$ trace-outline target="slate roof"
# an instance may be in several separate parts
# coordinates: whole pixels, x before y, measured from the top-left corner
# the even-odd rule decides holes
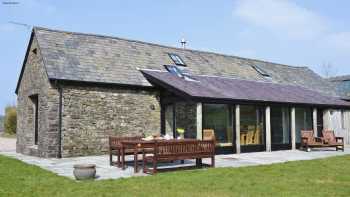
[[[279,103],[317,105],[327,106],[350,107],[350,102],[343,101],[337,97],[326,96],[316,91],[314,91],[295,85],[284,85],[268,82],[261,82],[246,80],[212,76],[198,76],[194,75],[190,76],[191,81],[167,72],[148,70],[142,70],[142,72],[148,80],[154,84],[162,87],[180,96],[203,99],[249,101]]]
[[[328,80],[332,82],[341,81],[350,81],[350,75],[345,75],[341,76],[331,77],[326,80]]]
[[[329,81],[335,85],[335,89],[338,96],[339,96],[345,100],[350,100],[350,75],[342,75],[344,76],[340,76],[328,78]]]
[[[187,65],[188,70],[195,75],[211,75],[261,81],[269,81],[277,83],[299,85],[311,89],[329,94],[334,94],[333,87],[330,83],[322,78],[307,67],[297,67],[238,57],[234,56],[188,49],[184,50],[183,49],[115,37],[55,30],[38,27],[34,27],[33,31],[36,37],[42,55],[49,79],[69,80],[91,82],[145,86],[152,86],[145,78],[138,69],[153,69],[164,70],[163,65],[169,64],[173,64],[172,60],[169,58],[168,53],[174,53],[179,55]],[[258,65],[271,75],[272,79],[266,79],[254,70],[250,65]]]

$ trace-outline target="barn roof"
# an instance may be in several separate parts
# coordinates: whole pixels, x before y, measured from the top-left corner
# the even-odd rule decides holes
[[[332,107],[341,106],[350,107],[350,102],[344,101],[337,97],[329,96],[319,93],[319,92],[307,89],[300,86],[292,85],[280,84],[269,82],[262,82],[214,76],[203,76],[193,75],[181,77],[167,72],[152,70],[142,70],[142,72],[149,81],[154,85],[162,87],[179,96],[188,97],[195,99],[228,100],[270,103],[299,104],[304,105],[311,105],[334,106]]]
[[[235,78],[303,86],[304,87],[329,94],[334,94],[333,85],[306,67],[290,66],[286,65],[228,55],[189,49],[184,49],[166,46],[134,40],[120,38],[116,37],[56,30],[38,27],[33,27],[33,34],[37,40],[49,79],[56,80],[65,80],[85,82],[132,85],[148,87],[152,85],[145,78],[138,69],[153,69],[164,70],[163,64],[174,64],[168,54],[177,54],[186,64],[186,68],[192,73],[198,75],[210,75]],[[257,66],[266,72],[270,77],[263,76],[253,67]],[[17,84],[20,84],[21,76]]]

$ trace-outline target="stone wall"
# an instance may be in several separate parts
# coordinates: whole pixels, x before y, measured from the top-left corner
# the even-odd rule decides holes
[[[40,50],[37,45],[36,39],[34,38],[30,47],[28,56],[23,74],[18,91],[17,104],[17,111],[18,115],[17,120],[17,152],[30,155],[45,157],[56,157],[58,148],[58,109],[59,95],[57,89],[53,88],[48,80],[47,76],[40,53]],[[34,105],[29,96],[37,94],[39,102],[38,105],[38,145],[34,145]]]
[[[107,151],[109,135],[115,135],[122,136],[160,133],[160,114],[159,95],[157,91],[149,91],[130,89],[107,88],[71,86],[63,85],[62,141],[62,156],[66,157],[82,155],[92,155],[104,153]],[[34,38],[31,45],[23,74],[18,91],[17,104],[18,115],[17,124],[17,152],[29,155],[44,157],[58,157],[59,148],[58,143],[60,139],[58,135],[59,127],[59,93],[56,87],[50,84],[35,37]],[[34,104],[30,98],[33,95],[38,95],[38,144],[34,145],[35,125],[35,109]]]
[[[63,86],[63,111],[62,130],[63,134],[62,145],[62,151],[63,157],[77,156],[82,155],[93,155],[105,153],[108,147],[108,136],[113,135],[118,136],[147,135],[156,133],[160,133],[160,110],[159,97],[157,91],[150,91],[110,88],[84,87],[70,86]]]

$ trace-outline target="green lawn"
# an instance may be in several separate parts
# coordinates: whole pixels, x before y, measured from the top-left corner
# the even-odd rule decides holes
[[[61,177],[37,167],[25,164],[17,160],[2,156],[0,156],[0,196],[87,196],[314,196],[350,196],[350,156],[342,156],[319,160],[290,162],[289,163],[255,167],[229,168],[222,168],[171,172],[158,174],[154,176],[129,178],[125,179],[100,181],[76,182],[65,177]]]

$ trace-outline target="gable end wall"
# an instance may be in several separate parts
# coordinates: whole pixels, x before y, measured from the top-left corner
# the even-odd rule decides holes
[[[25,62],[23,74],[19,85],[17,97],[17,111],[18,115],[17,120],[17,141],[16,148],[17,152],[29,155],[44,157],[57,157],[58,147],[58,109],[59,95],[57,89],[52,87],[48,79],[37,41],[34,36],[28,52],[27,61]],[[38,94],[39,105],[38,114],[38,146],[34,145],[34,105],[29,96]],[[36,47],[37,53],[32,52]]]

